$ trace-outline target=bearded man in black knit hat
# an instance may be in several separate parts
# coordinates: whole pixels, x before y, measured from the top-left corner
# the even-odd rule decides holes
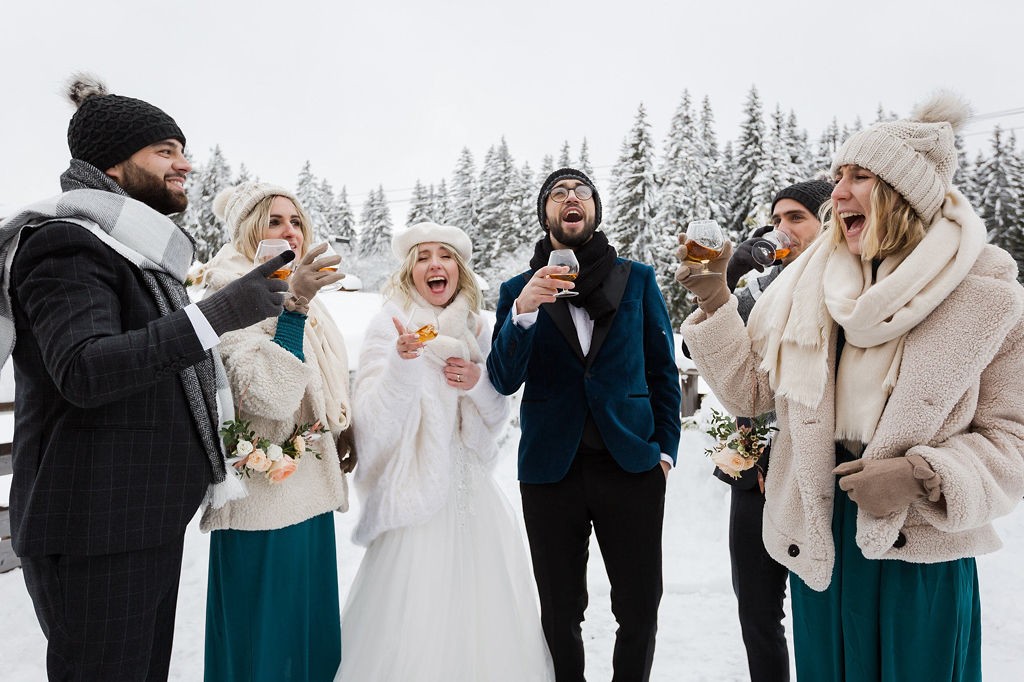
[[[601,231],[601,201],[595,185],[582,171],[562,167],[544,181],[538,197],[538,219],[547,233],[537,242],[529,270],[501,285],[492,345],[487,364],[490,380],[499,392],[510,395],[523,386],[519,473],[524,514],[542,609],[542,623],[559,682],[576,682],[585,679],[581,625],[587,603],[586,574],[591,526],[595,532],[611,585],[612,608],[619,625],[613,657],[614,681],[640,681],[650,679],[662,586],[661,540],[666,479],[676,457],[680,431],[680,386],[674,354],[670,319],[651,266],[620,258]],[[552,250],[572,250],[580,266],[574,282],[560,279],[570,268],[548,264]],[[576,296],[555,297],[564,288]]]
[[[0,299],[0,364],[13,357],[16,388],[10,535],[47,642],[47,667],[50,680],[167,680],[185,527],[202,501],[217,505],[245,493],[233,473],[227,471],[218,433],[222,420],[232,417],[232,404],[219,358],[211,350],[222,333],[253,324],[280,312],[285,284],[266,277],[294,256],[289,252],[197,304],[190,303],[184,285],[195,243],[166,216],[187,207],[184,182],[191,167],[184,155],[185,138],[175,121],[159,108],[141,100],[110,94],[99,82],[78,75],[69,84],[68,95],[78,107],[67,130],[72,162],[61,178],[62,194],[23,208],[0,226],[0,273],[11,285]]]

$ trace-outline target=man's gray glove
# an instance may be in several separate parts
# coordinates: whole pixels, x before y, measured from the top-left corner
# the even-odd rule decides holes
[[[280,313],[282,309],[283,295],[288,289],[288,283],[278,279],[268,279],[270,275],[294,259],[295,253],[291,251],[285,251],[196,304],[218,336],[226,332],[244,328]]]

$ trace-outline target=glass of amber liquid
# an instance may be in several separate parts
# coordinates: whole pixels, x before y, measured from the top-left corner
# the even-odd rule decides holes
[[[419,308],[414,308],[407,319],[405,326],[409,333],[416,334],[419,342],[425,343],[437,337],[438,333],[438,327],[436,315],[430,310]]]
[[[769,266],[777,260],[782,260],[790,254],[792,247],[792,240],[786,233],[779,230],[773,230],[762,235],[752,246],[751,255],[755,262],[763,266]]]
[[[286,251],[291,250],[287,241],[282,239],[266,239],[259,242],[253,261],[255,266],[258,266]],[[271,274],[269,278],[285,280],[292,274],[293,269],[291,262]]]
[[[552,251],[549,257],[548,265],[568,266],[569,270],[567,273],[553,274],[548,276],[551,278],[564,281],[574,282],[579,273],[579,263],[573,250],[569,249],[558,249]],[[555,298],[565,298],[578,295],[578,292],[566,289],[562,289],[558,293],[554,294]]]
[[[324,286],[320,288],[319,292],[326,292],[335,291],[341,288],[341,280]],[[327,246],[325,252],[319,256],[317,260],[328,257],[338,255],[335,249],[327,242]],[[339,265],[332,265],[319,268],[317,269],[322,272],[326,271],[331,272],[337,272]]]
[[[687,227],[685,245],[687,253],[686,260],[692,262],[701,264],[701,270],[692,273],[697,276],[709,274],[713,274],[707,267],[707,263],[720,255],[725,245],[725,236],[715,220],[694,220],[689,223]]]

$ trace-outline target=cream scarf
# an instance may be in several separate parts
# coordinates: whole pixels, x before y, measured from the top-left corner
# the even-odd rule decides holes
[[[869,442],[898,376],[905,335],[934,310],[969,273],[986,242],[986,227],[959,192],[951,189],[938,216],[929,227],[923,240],[911,252],[885,258],[872,278],[872,267],[824,234],[799,258],[788,266],[755,305],[747,322],[752,345],[775,393],[811,408],[821,403],[828,376],[828,354],[836,324],[843,328],[846,339],[836,379],[836,439]]]
[[[314,298],[310,303],[304,334],[306,343],[312,350],[323,375],[323,396],[329,428],[336,440],[351,426],[351,413],[349,393],[349,376],[347,354],[343,337],[329,313],[318,298]],[[222,247],[210,261],[193,274],[193,280],[198,284],[204,284],[210,291],[215,291],[252,270],[252,261],[236,250],[232,244],[228,243]]]

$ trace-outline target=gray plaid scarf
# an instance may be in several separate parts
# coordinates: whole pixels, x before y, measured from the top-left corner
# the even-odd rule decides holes
[[[4,292],[0,299],[0,365],[6,362],[15,344],[15,328],[9,294],[11,266],[23,228],[56,220],[82,226],[139,269],[147,289],[153,297],[161,317],[183,308],[191,302],[183,285],[194,254],[194,241],[168,218],[144,204],[129,197],[119,185],[92,165],[73,159],[70,166],[61,177],[62,194],[25,207],[0,225],[0,275]],[[178,372],[206,455],[210,462],[214,483],[207,495],[207,502],[217,507],[246,493],[235,476],[227,476],[222,444],[218,435],[221,414],[225,420],[233,418],[233,405],[226,375],[218,354],[207,351],[205,360]]]

